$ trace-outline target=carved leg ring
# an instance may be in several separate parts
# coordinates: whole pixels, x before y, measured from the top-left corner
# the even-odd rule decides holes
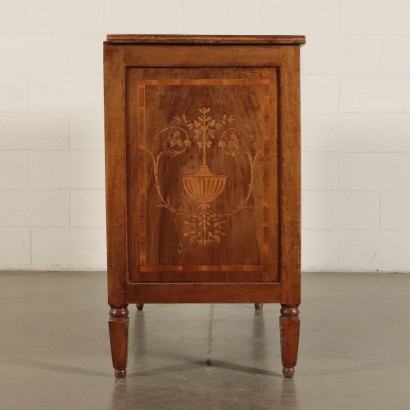
[[[299,338],[300,332],[299,305],[290,305],[282,304],[280,320],[281,351],[281,353],[283,370],[282,371],[285,378],[292,378],[295,372],[295,368],[297,361]]]
[[[128,326],[129,322],[127,305],[115,306],[111,306],[109,313],[110,317],[109,322],[109,330],[111,350],[114,373],[116,378],[125,378],[126,376],[127,359],[128,349]]]
[[[136,305],[137,309],[140,311],[142,311],[144,306],[144,304],[142,303],[140,303]]]
[[[255,309],[258,310],[262,310],[263,308],[263,303],[255,303],[254,306],[255,304]]]

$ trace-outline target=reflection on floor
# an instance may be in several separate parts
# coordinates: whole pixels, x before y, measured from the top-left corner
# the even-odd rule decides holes
[[[130,304],[130,342],[127,381],[115,381],[111,367],[107,326],[108,314],[105,273],[55,272],[0,272],[0,296],[2,311],[0,326],[0,409],[107,410],[139,409],[144,410],[229,410],[290,409],[315,410],[410,409],[410,297],[410,274],[333,273],[306,273],[303,277],[302,330],[299,361],[294,379],[282,379],[281,371],[278,324],[279,306],[266,304],[262,311],[255,311],[253,304],[181,305],[146,305],[142,313]]]

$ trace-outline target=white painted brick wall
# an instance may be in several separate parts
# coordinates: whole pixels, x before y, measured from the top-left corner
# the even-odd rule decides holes
[[[101,73],[103,69],[102,58],[103,46],[103,42],[105,39],[105,35],[101,34],[92,34],[88,35],[80,34],[70,35],[69,40],[69,51],[68,55],[69,59],[69,70],[72,72],[78,72],[82,73],[87,72],[94,72]]]
[[[410,74],[353,74],[349,75],[341,75],[340,82],[340,112],[406,112],[410,111]]]
[[[212,0],[206,3],[197,0],[0,0],[0,269],[105,269],[102,44],[106,33],[307,34],[307,45],[302,48],[303,268],[307,270],[385,270],[410,271],[410,23],[410,0],[254,0]]]
[[[26,73],[0,72],[0,110],[5,112],[10,111],[25,111],[28,107],[28,76]]]
[[[410,187],[410,153],[350,153],[348,154],[340,154],[339,171],[339,188],[343,190],[365,190],[388,191],[406,191],[406,187]]]
[[[1,227],[0,232],[1,265],[2,269],[32,269],[31,258],[31,235],[30,228],[8,227]]]
[[[67,188],[104,188],[104,159],[102,151],[78,151],[52,151],[42,152],[36,151],[31,154],[31,167],[30,171],[31,181],[31,187],[36,188],[52,188],[56,189]]]
[[[304,191],[302,199],[303,207],[303,222],[304,228],[321,229],[378,229],[379,225],[379,206],[380,200],[378,192],[329,191]]]
[[[329,152],[321,152],[317,153],[309,152],[302,153],[302,186],[304,190],[336,190],[338,183],[338,154]]]
[[[0,3],[0,31],[3,33],[24,33],[26,29],[26,0],[2,0]]]
[[[380,226],[382,229],[399,230],[410,230],[410,219],[408,215],[410,207],[410,193],[405,193],[393,192],[395,193],[386,192],[381,194],[380,211]]]
[[[302,143],[302,150],[307,152],[377,152],[379,147],[380,125],[379,115],[337,114],[333,115],[304,115],[302,119],[303,128]],[[387,128],[386,132],[386,144],[390,144],[390,136]],[[407,141],[404,134],[395,144]],[[386,118],[385,122],[387,127],[391,125]],[[399,127],[398,134],[403,128]]]
[[[36,73],[30,75],[29,105],[31,111],[52,111],[59,112],[82,111],[99,111],[103,110],[103,85],[102,74],[92,73]],[[77,97],[81,94],[81,98]]]
[[[261,11],[261,7],[258,2],[229,0],[222,1],[218,0],[207,0],[205,4],[203,0],[192,0],[184,2],[183,17],[183,28],[186,33],[193,33],[204,34],[208,33],[215,34],[230,34],[232,31],[232,22],[235,21],[241,24],[240,30],[249,34],[256,34],[260,25]],[[227,20],[230,20],[229,24]]]
[[[66,36],[58,35],[51,35],[15,34],[10,35],[2,35],[0,38],[0,51],[1,55],[9,57],[0,59],[0,71],[42,72],[46,72],[65,71],[68,66],[68,40]]]
[[[338,230],[321,230],[316,228],[311,230],[305,229],[302,233],[302,254],[303,268],[306,270],[315,270],[319,269],[328,270],[334,270],[338,269]]]
[[[408,260],[410,249],[410,230],[382,230],[348,230],[340,232],[340,253],[339,268],[345,270],[374,270],[395,271],[408,270],[404,268]]]
[[[27,31],[31,33],[102,33],[104,25],[103,21],[104,7],[104,0],[27,0]]]
[[[72,150],[104,150],[104,139],[100,137],[104,134],[104,117],[102,112],[92,113],[72,113],[70,117],[70,146]]]
[[[301,86],[304,91],[301,97],[302,109],[302,113],[328,114],[337,113],[339,109],[339,76],[334,74],[302,74],[301,81]]]
[[[0,217],[0,225],[14,227],[41,226],[67,226],[69,222],[69,204],[68,200],[69,194],[68,190],[63,191],[53,190],[17,190],[12,189],[0,191],[0,195],[1,210]]]
[[[105,227],[105,191],[102,189],[98,190],[96,189],[92,190],[83,189],[79,190],[71,190],[70,216],[71,226],[80,227]]]
[[[389,35],[388,37],[382,37],[382,72],[387,73],[401,73],[405,74],[410,72],[410,53],[407,52],[410,48],[410,36],[396,37],[393,42],[392,39]]]
[[[296,33],[307,34],[335,34],[339,32],[339,19],[340,9],[339,0],[296,0],[292,1],[272,0],[261,0],[261,15],[262,29],[264,34],[278,33],[291,35]],[[240,27],[235,30],[234,26],[235,22],[231,26],[233,31],[239,31]],[[254,5],[258,2],[247,2],[242,0],[243,3],[250,3]]]
[[[336,74],[343,73],[376,73],[380,71],[381,51],[380,40],[376,37],[339,36],[341,35],[321,36],[315,35],[309,37],[309,53],[304,53],[304,64],[303,69],[305,73],[332,73]],[[323,58],[323,50],[326,50],[326,58]]]
[[[70,227],[62,228],[32,228],[32,262],[33,268],[40,268],[47,266],[51,269],[60,269],[63,265],[65,269],[81,269],[100,268],[104,266],[106,250],[105,229],[86,227],[82,228]]]
[[[4,151],[0,151],[0,189],[7,188],[28,188],[30,179],[30,168],[29,166],[30,156],[29,152],[10,151],[6,150]]]
[[[402,113],[398,113],[396,114],[386,114],[381,116],[380,137],[380,150],[384,152],[392,151],[403,152],[410,152],[410,114]]]
[[[173,0],[170,4],[165,0],[136,1],[134,0],[106,0],[104,18],[105,32],[110,33],[144,33],[148,34],[163,33],[177,34],[183,30],[184,12],[182,0]],[[196,14],[195,19],[199,25],[201,20]],[[201,12],[206,12],[207,7],[201,6]]]
[[[70,134],[69,125],[69,118],[67,114],[53,113],[44,113],[22,112],[14,113],[0,112],[0,150],[67,150],[69,147]]]

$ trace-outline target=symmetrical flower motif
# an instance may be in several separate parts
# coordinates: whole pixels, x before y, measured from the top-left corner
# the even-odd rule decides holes
[[[161,203],[158,205],[176,214],[184,217],[184,223],[186,230],[184,237],[189,238],[191,242],[197,243],[201,245],[209,245],[213,243],[219,243],[225,235],[224,226],[226,218],[246,208],[253,190],[256,158],[262,151],[258,151],[253,155],[242,149],[237,129],[234,125],[235,121],[233,115],[225,114],[218,120],[214,119],[210,114],[211,108],[203,107],[198,110],[199,114],[196,119],[187,119],[186,115],[174,117],[172,125],[163,129],[159,134],[165,136],[164,144],[159,144],[163,147],[161,151],[154,155],[153,151],[147,150],[152,157],[155,185]],[[250,180],[247,194],[243,201],[230,214],[222,214],[214,211],[209,204],[218,197],[225,188],[225,183],[228,177],[224,175],[216,175],[211,172],[207,163],[207,151],[212,148],[213,142],[218,139],[217,147],[226,154],[232,156],[236,159],[242,152],[248,158],[250,169]],[[198,203],[198,212],[188,215],[178,211],[170,202],[169,198],[165,199],[162,194],[161,185],[158,172],[159,163],[162,156],[166,154],[173,156],[180,155],[190,147],[194,142],[201,152],[201,164],[198,171],[192,175],[184,175],[183,180],[183,185],[189,197]]]
[[[240,152],[240,142],[235,129],[228,129],[223,133],[219,142],[218,145],[226,154],[236,157]]]
[[[211,148],[213,141],[216,137],[216,132],[224,127],[228,124],[232,124],[234,122],[234,118],[230,115],[226,114],[218,121],[214,119],[209,115],[211,108],[204,107],[198,110],[200,114],[195,120],[188,120],[185,115],[175,117],[174,120],[175,125],[180,126],[192,131],[193,137],[197,145],[202,151],[202,164],[206,166],[206,159],[207,149]]]
[[[187,219],[183,222],[187,226],[187,230],[184,234],[184,237],[188,237],[191,241],[199,243],[201,245],[208,245],[214,242],[220,242],[225,235],[223,229],[223,225],[226,222],[223,216],[212,211],[209,206],[208,207],[193,215],[189,215]]]

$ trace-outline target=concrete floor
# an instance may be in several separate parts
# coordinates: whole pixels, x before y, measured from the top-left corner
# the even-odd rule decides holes
[[[159,410],[233,409],[238,410],[290,409],[315,410],[410,409],[410,274],[344,274],[306,273],[303,277],[302,331],[299,360],[294,379],[282,379],[281,372],[278,325],[279,305],[265,305],[264,311],[255,311],[253,305],[147,305],[142,313],[130,306],[130,339],[128,377],[126,381],[115,381],[111,367],[107,326],[106,283],[104,273],[0,272],[0,410],[83,410],[126,409]]]

